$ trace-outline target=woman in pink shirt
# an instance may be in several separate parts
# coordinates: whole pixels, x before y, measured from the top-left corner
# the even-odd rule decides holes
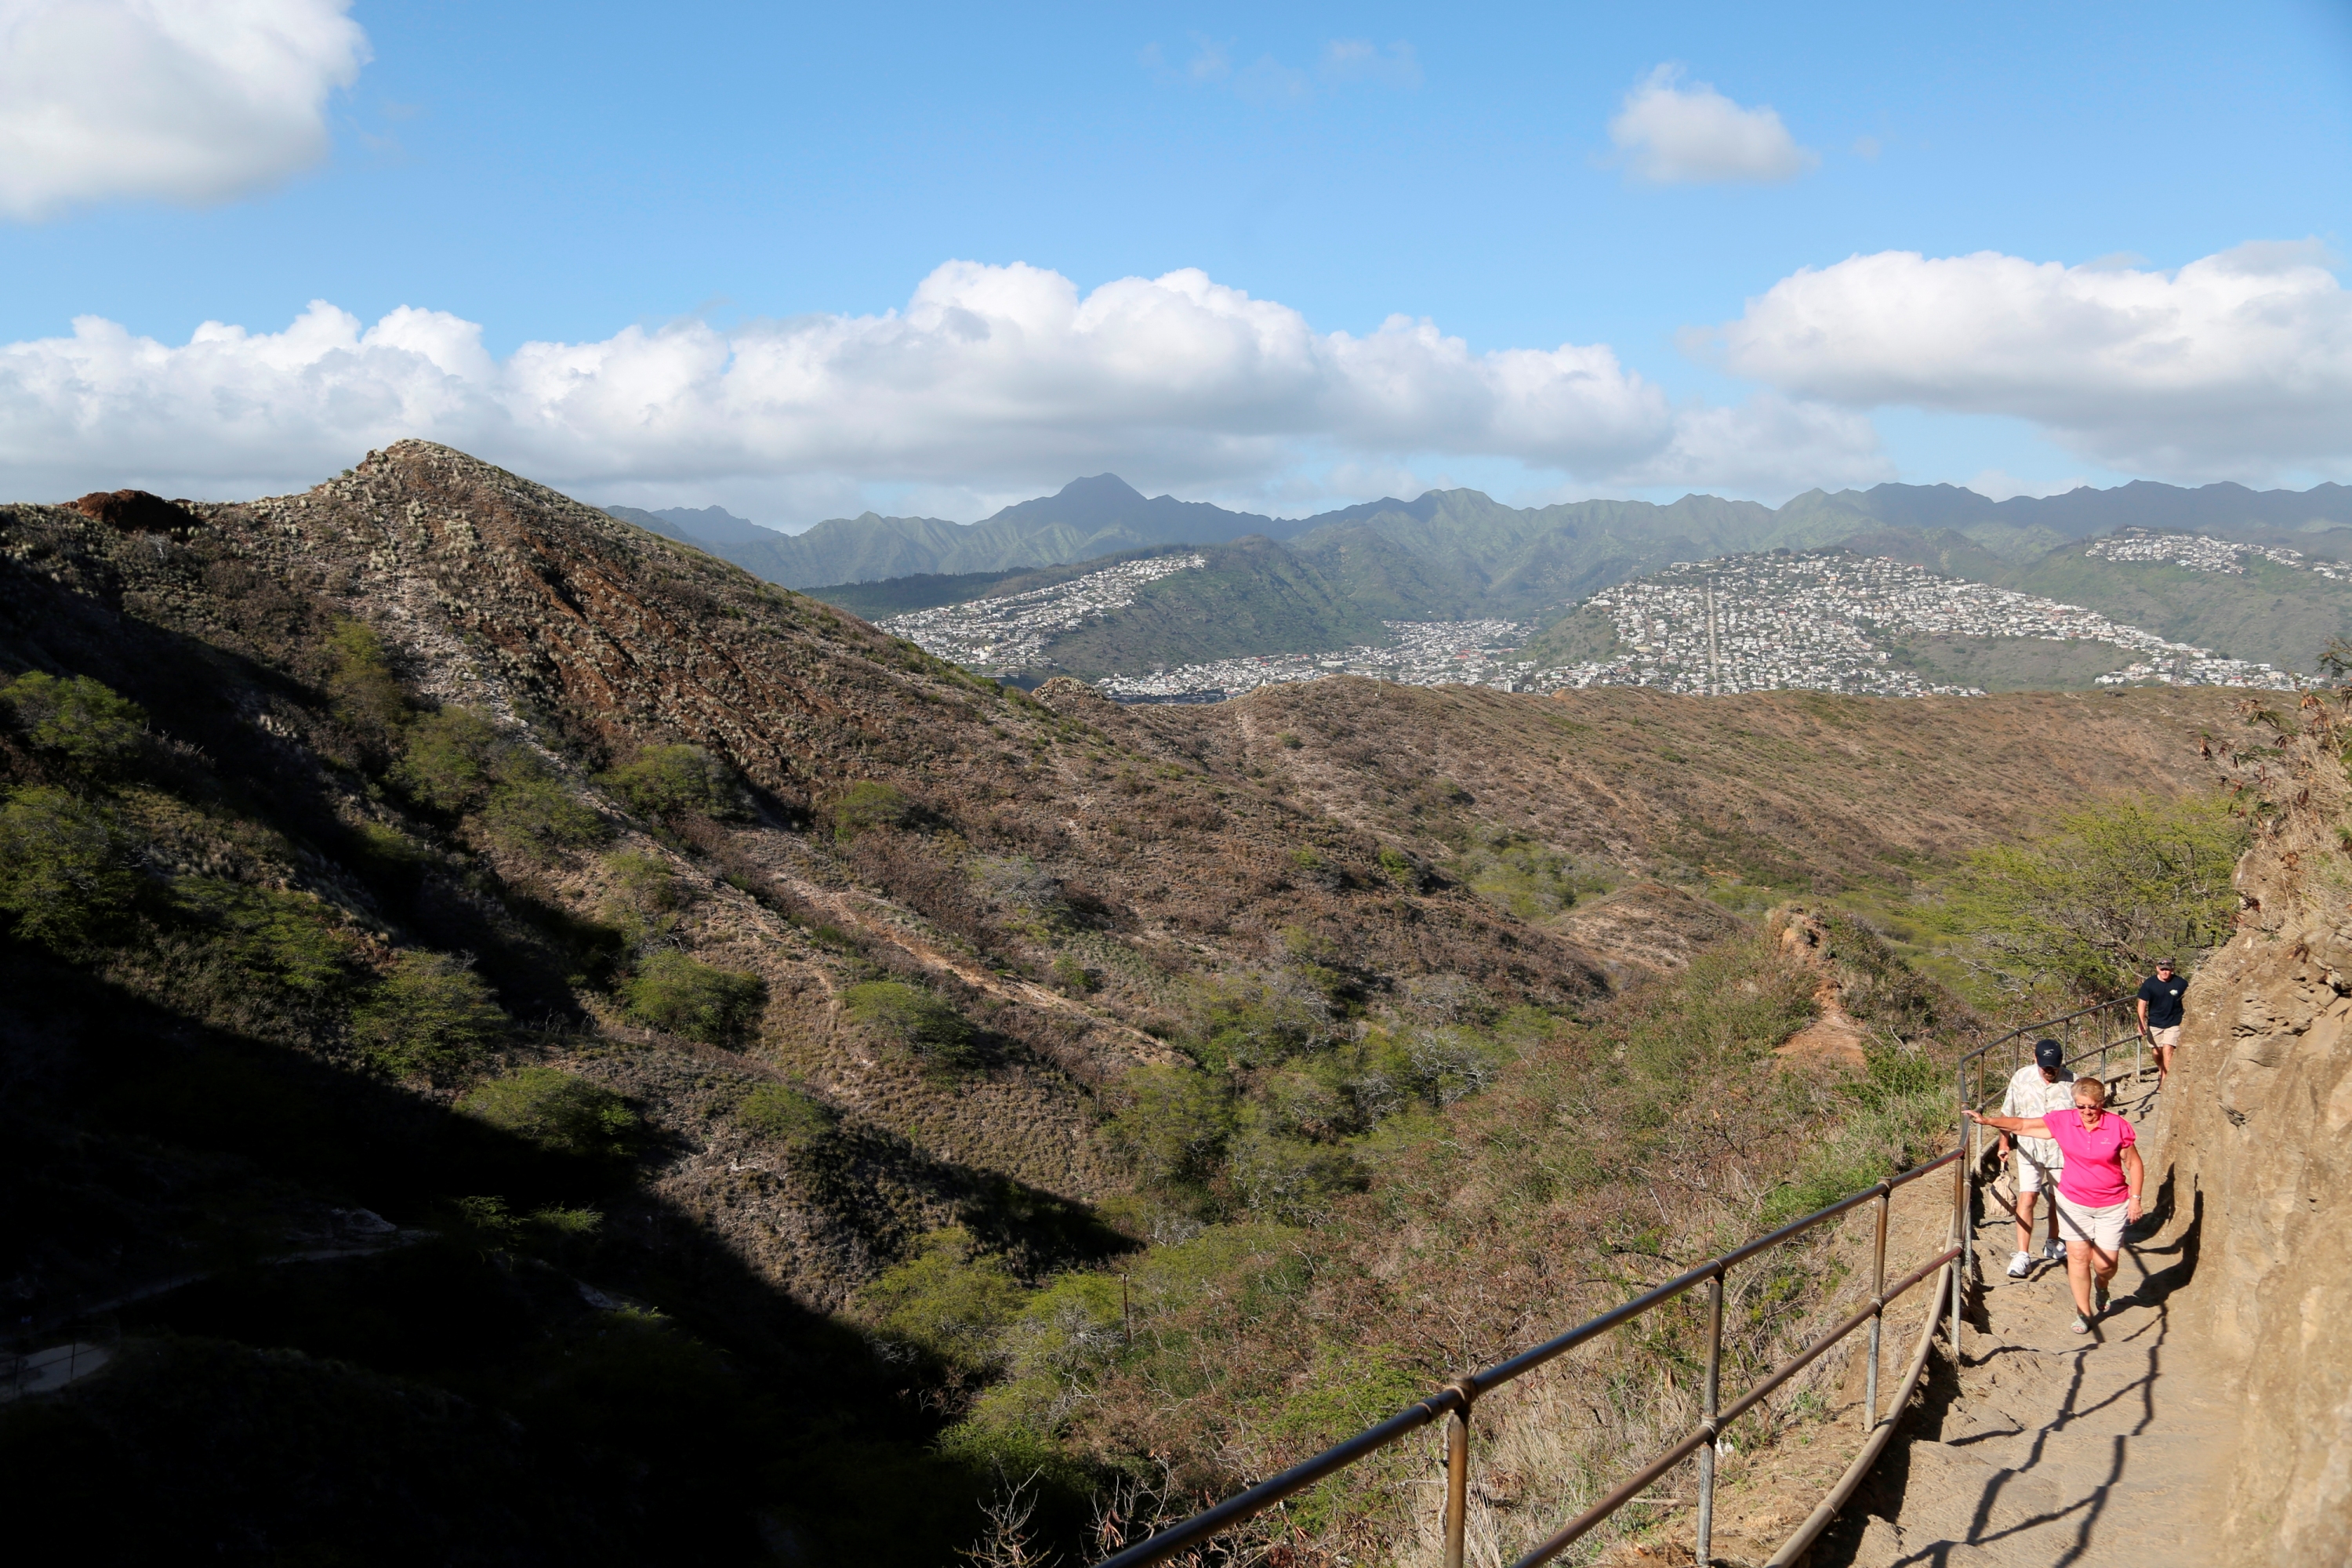
[[[2144,1167],[2136,1147],[2136,1131],[2123,1117],[2105,1110],[2105,1085],[2095,1078],[2084,1078],[2074,1084],[2074,1109],[2035,1118],[1985,1116],[1970,1110],[1966,1113],[1973,1121],[2015,1135],[2050,1138],[2065,1156],[2053,1205],[2055,1225],[2065,1242],[2068,1274],[2077,1309],[2074,1332],[2085,1332],[2107,1306],[2108,1284],[2118,1268],[2125,1224],[2140,1219]]]

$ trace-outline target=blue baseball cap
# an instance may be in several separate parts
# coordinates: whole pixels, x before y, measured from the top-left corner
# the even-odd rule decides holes
[[[2047,1038],[2036,1042],[2034,1048],[2035,1060],[2040,1067],[2045,1069],[2056,1070],[2063,1067],[2064,1059],[2063,1048],[2056,1039]]]

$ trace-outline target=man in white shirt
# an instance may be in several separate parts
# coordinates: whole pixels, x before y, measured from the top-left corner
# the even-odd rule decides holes
[[[2003,1116],[2034,1119],[2072,1107],[2074,1075],[2065,1068],[2063,1047],[2055,1039],[2042,1039],[2034,1046],[2034,1062],[2020,1068],[2010,1080],[2000,1111]],[[2014,1139],[2018,1195],[2016,1213],[2018,1248],[2007,1271],[2010,1278],[2025,1278],[2033,1268],[2032,1235],[2037,1196],[2045,1187],[2055,1188],[2064,1159],[2057,1144],[2047,1138],[2020,1138]],[[2045,1255],[2053,1261],[2064,1258],[2064,1243],[2057,1237],[2054,1212]],[[2012,1141],[2005,1133],[2000,1139],[2005,1155]]]

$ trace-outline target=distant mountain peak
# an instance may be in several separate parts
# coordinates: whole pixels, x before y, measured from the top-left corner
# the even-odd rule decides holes
[[[1056,493],[1054,500],[1121,502],[1128,501],[1142,502],[1147,498],[1117,475],[1106,472],[1100,475],[1073,479]]]

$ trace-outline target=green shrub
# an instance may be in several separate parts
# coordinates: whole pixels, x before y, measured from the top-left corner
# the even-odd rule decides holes
[[[743,815],[741,791],[729,766],[704,748],[687,743],[646,747],[629,763],[601,776],[600,782],[626,802],[637,814],[670,822],[695,816],[727,817]]]
[[[390,773],[394,783],[413,800],[435,810],[454,814],[471,810],[485,799],[495,780],[495,763],[505,744],[496,730],[478,713],[465,708],[448,707],[423,717],[409,728],[402,755]]]
[[[931,1066],[960,1070],[979,1064],[970,1025],[943,998],[899,982],[877,981],[855,984],[843,993],[844,1011],[855,1021],[896,1037]]]
[[[804,1092],[782,1083],[764,1083],[754,1088],[737,1107],[736,1121],[755,1135],[782,1143],[788,1149],[803,1152],[817,1143],[832,1131],[838,1121],[838,1112]]]
[[[480,814],[481,827],[494,843],[511,851],[545,860],[562,851],[590,846],[610,836],[604,819],[527,753],[517,753],[505,770],[507,776],[495,785]]]
[[[14,916],[18,936],[61,952],[74,952],[104,939],[130,907],[138,883],[127,865],[127,844],[112,816],[101,806],[51,786],[28,786],[13,791],[0,808],[0,910]]]
[[[1422,889],[1423,874],[1419,865],[1410,857],[1392,847],[1382,847],[1378,853],[1378,861],[1384,873],[1402,889],[1407,891],[1418,891]]]
[[[1074,955],[1066,952],[1056,954],[1050,966],[1050,976],[1055,986],[1066,994],[1076,996],[1088,994],[1098,988],[1097,978]]]
[[[1017,1316],[1027,1294],[1002,1258],[979,1253],[971,1237],[960,1226],[950,1226],[925,1235],[917,1256],[885,1271],[864,1290],[861,1302],[868,1318],[882,1332],[957,1365],[976,1369],[996,1360],[996,1334]]]
[[[38,670],[17,676],[0,690],[0,700],[12,709],[16,721],[36,748],[59,755],[79,773],[101,777],[119,772],[137,756],[147,723],[144,710],[93,679],[78,675],[63,681]]]
[[[1308,1225],[1320,1216],[1336,1193],[1362,1187],[1364,1177],[1346,1150],[1286,1135],[1264,1107],[1244,1105],[1228,1152],[1228,1165],[1234,1189],[1253,1214],[1285,1224]]]
[[[585,1157],[625,1154],[639,1122],[619,1095],[607,1089],[551,1068],[535,1067],[478,1086],[460,1101],[460,1110],[477,1119],[525,1138],[551,1152]]]
[[[1119,1081],[1127,1101],[1111,1118],[1108,1130],[1111,1143],[1126,1156],[1143,1187],[1160,1194],[1197,1197],[1204,1193],[1223,1159],[1238,1121],[1230,1090],[1209,1075],[1172,1066],[1152,1065],[1134,1068]]]
[[[353,1017],[354,1037],[371,1058],[388,1070],[446,1081],[466,1075],[504,1037],[509,1023],[488,986],[465,961],[446,953],[413,950],[401,953],[394,968]]]
[[[228,952],[241,974],[276,988],[313,995],[331,994],[353,982],[358,973],[359,942],[334,917],[331,909],[313,899],[205,878],[179,879],[172,890],[183,913],[211,928]]]
[[[679,895],[675,874],[669,863],[659,856],[631,851],[624,851],[607,856],[603,863],[613,888],[605,907],[606,918],[620,925],[630,942],[643,941],[674,926]]]
[[[622,987],[625,1011],[631,1021],[709,1044],[724,1045],[737,1040],[758,1018],[766,1000],[766,984],[755,975],[705,964],[672,949],[648,956]]]
[[[903,826],[914,816],[914,805],[903,793],[890,784],[868,779],[852,784],[836,800],[832,812],[836,839],[850,843],[862,832],[877,828]]]

